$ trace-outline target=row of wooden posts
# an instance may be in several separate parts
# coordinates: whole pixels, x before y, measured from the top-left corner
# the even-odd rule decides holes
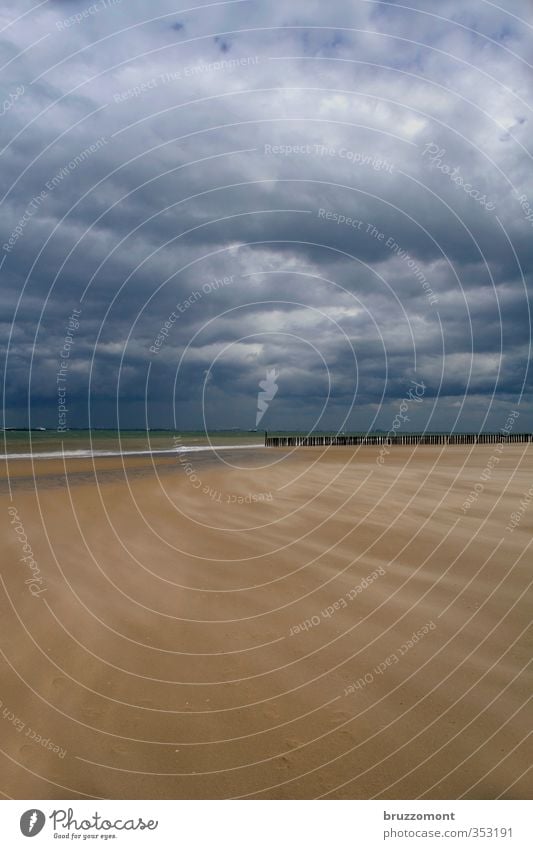
[[[533,441],[533,434],[529,433],[510,434],[494,433],[411,434],[395,435],[391,437],[385,434],[347,435],[270,436],[265,432],[265,447],[312,447],[370,445],[458,445],[508,443],[527,443]]]

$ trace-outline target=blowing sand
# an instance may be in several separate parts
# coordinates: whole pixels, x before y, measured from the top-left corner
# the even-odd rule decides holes
[[[224,456],[224,463],[208,464],[200,456],[150,460],[136,458],[69,461],[65,469],[56,461],[10,461],[11,501],[4,484],[2,529],[1,656],[0,724],[3,795],[18,798],[528,798],[528,751],[531,638],[526,593],[530,583],[533,504],[523,498],[531,486],[532,446],[506,446],[489,474],[481,478],[495,447],[394,448],[382,467],[376,466],[377,448],[243,452]]]

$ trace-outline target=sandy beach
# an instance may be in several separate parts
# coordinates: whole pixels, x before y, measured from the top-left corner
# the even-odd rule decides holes
[[[530,487],[533,446],[507,445],[487,473],[494,446],[394,448],[381,467],[376,462],[378,448],[231,451],[215,463],[202,453],[177,457],[10,461],[2,485],[1,704],[2,793],[7,798],[141,798],[528,799],[531,631],[527,633],[533,506],[523,500]]]

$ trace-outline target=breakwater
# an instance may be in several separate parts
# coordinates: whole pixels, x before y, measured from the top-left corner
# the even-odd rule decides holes
[[[381,445],[462,445],[508,443],[526,443],[533,442],[533,434],[529,433],[508,434],[494,433],[462,433],[440,434],[424,433],[420,434],[403,434],[390,437],[385,434],[347,435],[270,436],[265,433],[265,447],[316,447],[339,446]]]

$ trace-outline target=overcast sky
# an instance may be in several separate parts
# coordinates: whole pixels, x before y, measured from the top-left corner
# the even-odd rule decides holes
[[[1,133],[1,296],[7,427],[29,424],[56,428],[58,421],[58,387],[62,388],[67,426],[103,426],[196,428],[255,427],[259,383],[275,368],[277,388],[261,428],[388,428],[412,386],[419,386],[420,401],[409,400],[409,429],[500,429],[513,409],[521,411],[517,430],[531,430],[530,298],[533,264],[532,69],[533,7],[529,0],[507,0],[501,5],[483,0],[410,0],[404,4],[369,0],[241,0],[180,7],[168,0],[48,0],[35,4],[22,0],[0,6],[2,80]]]

